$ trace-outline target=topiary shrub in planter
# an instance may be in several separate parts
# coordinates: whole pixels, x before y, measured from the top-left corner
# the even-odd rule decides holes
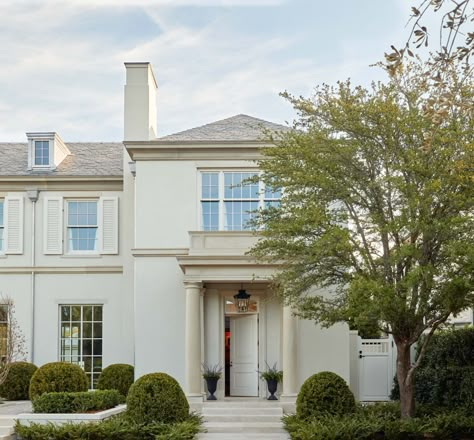
[[[0,386],[0,396],[8,400],[27,400],[29,397],[29,387],[31,378],[37,369],[37,368],[34,364],[26,362],[16,362],[11,364],[8,374],[4,382]]]
[[[134,381],[134,368],[132,365],[124,364],[112,364],[105,368],[100,375],[98,381],[96,388],[100,390],[117,390],[121,394],[126,397],[130,388]]]
[[[303,384],[298,395],[296,403],[296,414],[299,419],[306,419],[324,415],[342,415],[355,412],[356,407],[355,398],[345,381],[341,377],[334,373],[330,372],[321,372],[309,377]]]
[[[140,377],[130,388],[127,399],[127,413],[134,422],[147,424],[156,422],[167,423],[174,423],[186,420],[189,416],[189,406],[185,394],[176,380],[170,376],[164,373],[152,373]]]
[[[32,400],[33,413],[45,413],[49,414],[58,413],[83,413],[93,411],[101,411],[115,407],[123,401],[123,396],[116,390],[100,390],[92,392],[59,392],[44,393]]]
[[[31,400],[40,395],[46,392],[74,392],[87,391],[88,387],[87,377],[83,370],[77,365],[64,362],[53,362],[44,365],[37,370],[31,379],[29,391],[29,395]]]

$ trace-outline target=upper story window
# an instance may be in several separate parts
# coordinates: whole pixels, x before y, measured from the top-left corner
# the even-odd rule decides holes
[[[80,251],[97,251],[98,230],[97,201],[85,200],[72,200],[67,202],[67,224],[68,246],[69,251],[73,252]]]
[[[252,229],[250,223],[257,209],[270,206],[277,206],[280,199],[280,192],[264,187],[262,182],[243,183],[258,174],[254,172],[230,171],[222,172],[201,172],[201,228],[206,231],[239,231]]]
[[[50,166],[50,144],[49,140],[35,140],[34,143],[34,166]]]
[[[4,201],[2,200],[0,200],[0,253],[4,252]]]

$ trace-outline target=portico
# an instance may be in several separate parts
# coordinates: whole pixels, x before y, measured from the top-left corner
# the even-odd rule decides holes
[[[257,369],[264,370],[267,362],[270,366],[276,362],[278,367],[284,370],[283,397],[294,399],[298,390],[297,371],[297,319],[288,307],[282,307],[270,290],[269,279],[273,271],[277,269],[276,265],[258,264],[244,253],[258,240],[252,232],[201,232],[189,232],[191,245],[188,255],[178,256],[177,259],[184,274],[184,286],[186,302],[185,343],[185,389],[190,401],[202,400],[204,394],[201,364],[226,366],[225,341],[226,322],[230,322],[234,334],[230,335],[231,343],[242,344],[232,352],[231,369],[224,372],[236,377],[236,383],[240,377],[256,381],[256,394],[247,387],[230,386],[229,396],[237,395],[266,397],[266,385],[258,379]],[[251,295],[253,307],[251,311],[242,314],[236,311],[232,301],[233,296],[242,287]],[[237,352],[247,358],[251,358],[255,347],[255,366],[247,359],[247,372],[237,373],[238,365],[232,363],[237,360]],[[219,384],[217,396],[222,398],[226,395],[224,376]],[[257,326],[254,331],[250,326]]]

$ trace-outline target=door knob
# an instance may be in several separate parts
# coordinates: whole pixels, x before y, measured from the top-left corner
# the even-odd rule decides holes
[[[230,367],[234,366],[233,365],[231,360],[230,363]]]

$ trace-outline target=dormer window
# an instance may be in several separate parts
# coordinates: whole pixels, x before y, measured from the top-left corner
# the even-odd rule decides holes
[[[53,171],[67,156],[71,154],[69,150],[56,132],[35,132],[33,133],[26,133],[28,138],[28,146],[29,150],[28,157],[28,170],[49,171]]]
[[[35,140],[34,143],[34,166],[50,166],[50,160],[49,156],[50,152],[49,144],[49,140]]]

